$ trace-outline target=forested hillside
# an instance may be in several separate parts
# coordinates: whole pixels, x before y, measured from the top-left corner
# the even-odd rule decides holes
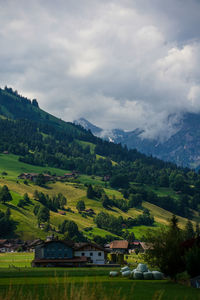
[[[6,160],[5,155],[15,155],[16,173],[14,181],[26,165],[31,169],[38,167],[43,174],[47,169],[50,174],[50,169],[65,172],[75,171],[80,177],[72,180],[72,184],[81,184],[76,188],[85,191],[76,201],[90,201],[90,208],[98,202],[98,214],[92,222],[99,228],[120,236],[123,225],[128,229],[141,225],[149,226],[154,224],[153,216],[143,203],[150,203],[180,216],[198,220],[198,211],[200,211],[200,176],[194,171],[177,167],[175,164],[164,162],[158,159],[144,155],[135,150],[128,150],[127,147],[102,140],[80,126],[65,122],[41,110],[36,99],[30,100],[21,96],[10,88],[0,89],[0,152],[4,154],[2,161]],[[35,206],[38,202],[49,210],[53,216],[61,208],[66,209],[65,205],[61,206],[53,206],[52,204],[55,198],[51,198],[48,189],[46,195],[36,197],[33,189],[37,190],[37,185],[43,186],[37,182],[31,185],[31,189],[27,189],[26,184],[22,187],[32,198]],[[0,185],[6,184],[12,188],[12,184],[7,176],[9,166],[1,169],[3,178]],[[134,214],[130,213],[134,209],[143,209],[139,212],[140,218],[133,218]],[[116,219],[110,217],[110,213],[113,209],[118,211]],[[14,191],[18,191],[17,183],[14,187]],[[124,214],[128,214],[124,218],[117,219]],[[48,188],[49,184],[47,182],[43,188]],[[93,180],[94,177],[99,177],[98,181]],[[116,189],[119,194],[115,198]],[[57,220],[54,225],[58,227]],[[30,213],[34,212],[33,206]]]

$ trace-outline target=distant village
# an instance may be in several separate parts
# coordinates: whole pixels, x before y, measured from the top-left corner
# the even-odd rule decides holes
[[[125,262],[126,253],[127,254],[134,252],[136,253],[143,252],[147,249],[147,245],[145,243],[138,241],[130,242],[130,243],[126,240],[117,240],[113,241],[108,244],[101,246],[95,243],[89,242],[79,243],[75,243],[72,241],[60,240],[54,235],[50,236],[44,241],[40,239],[36,239],[28,242],[24,242],[19,239],[0,239],[0,251],[1,253],[22,251],[27,252],[34,252],[34,259],[32,262],[33,267],[70,267],[74,266],[74,267],[98,265],[105,266],[109,265],[118,266]],[[108,253],[109,254],[109,261],[108,258]]]
[[[52,181],[57,181],[69,179],[76,179],[78,177],[79,173],[76,171],[74,171],[70,173],[65,173],[65,174],[61,176],[46,174],[42,174],[43,178],[44,178],[45,182]],[[37,179],[39,175],[38,173],[22,173],[17,177],[20,179],[29,180],[35,182]]]

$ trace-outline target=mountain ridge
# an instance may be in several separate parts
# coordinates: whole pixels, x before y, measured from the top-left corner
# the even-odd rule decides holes
[[[198,169],[200,168],[200,114],[190,113],[186,113],[182,116],[177,124],[177,130],[167,139],[162,141],[159,139],[150,139],[143,137],[144,131],[138,128],[132,131],[125,131],[121,129],[115,129],[107,131],[102,129],[98,128],[98,133],[94,132],[90,122],[88,124],[86,119],[85,124],[87,124],[87,129],[90,129],[93,134],[99,136],[104,139],[111,140],[115,143],[122,143],[120,144],[125,145],[130,149],[136,149],[141,152],[147,155],[152,155],[158,158],[166,161],[170,161],[180,166],[193,168]],[[83,128],[84,127],[84,123],[82,123]]]

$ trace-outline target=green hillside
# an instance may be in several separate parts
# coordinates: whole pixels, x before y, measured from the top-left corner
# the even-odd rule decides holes
[[[173,213],[179,216],[180,226],[184,227],[188,218],[199,223],[200,201],[200,175],[189,169],[183,169],[171,163],[164,162],[155,158],[144,155],[135,150],[129,150],[121,145],[105,141],[93,136],[91,132],[71,123],[65,122],[41,110],[36,99],[30,100],[20,95],[8,87],[0,90],[0,187],[7,185],[13,195],[13,200],[4,204],[0,199],[0,210],[5,211],[9,207],[11,211],[11,216],[17,223],[16,234],[26,239],[39,236],[43,237],[54,230],[58,234],[59,227],[64,220],[73,220],[84,235],[92,239],[96,236],[117,235],[123,238],[124,231],[134,232],[139,239],[147,228],[155,229],[161,226],[166,226]],[[46,232],[38,226],[38,217],[33,212],[39,200],[35,201],[33,196],[36,189],[41,193],[48,195],[46,202],[40,204],[50,210],[50,232]],[[17,177],[22,173],[31,173],[55,175],[54,179],[45,184],[36,184],[28,180],[25,181]],[[66,215],[61,215],[58,209],[62,206],[52,207],[53,199],[60,193],[67,198],[67,203],[64,208]],[[94,216],[89,215],[85,211],[79,213],[76,208],[77,204],[80,200],[84,201],[86,208],[94,210]],[[73,178],[63,181],[57,180],[55,176],[61,176],[74,171],[78,174],[78,178]],[[33,204],[18,206],[18,203],[27,192]],[[87,197],[87,190],[91,184],[93,196]],[[97,219],[100,214],[100,221]]]
[[[105,184],[99,177],[80,175],[76,182],[60,182],[50,183],[44,187],[40,187],[29,181],[26,185],[22,179],[18,179],[18,175],[22,172],[45,172],[49,171],[61,175],[66,171],[54,168],[44,168],[23,163],[18,161],[18,156],[6,154],[0,154],[0,173],[5,172],[6,171],[7,175],[1,175],[0,180],[0,186],[7,185],[12,192],[11,192],[13,199],[12,201],[5,204],[0,203],[0,210],[5,212],[8,207],[10,208],[12,217],[17,223],[16,234],[26,240],[38,237],[45,238],[47,234],[44,230],[38,228],[37,219],[33,212],[34,205],[38,203],[33,198],[34,191],[37,190],[51,196],[61,193],[67,198],[67,202],[66,209],[71,209],[71,212],[67,211],[65,215],[61,215],[57,212],[51,212],[50,221],[51,226],[57,230],[59,225],[66,219],[76,222],[80,230],[84,232],[84,235],[91,239],[96,235],[104,237],[107,235],[113,234],[103,229],[98,228],[94,221],[93,217],[88,216],[84,217],[76,210],[76,205],[79,200],[84,200],[87,209],[92,208],[96,215],[101,212],[109,212],[110,215],[117,217],[121,216],[126,219],[130,217],[134,218],[143,213],[142,210],[138,208],[132,208],[125,212],[116,207],[111,210],[108,210],[102,206],[101,201],[86,198],[86,182],[96,185],[100,185],[104,186]],[[157,206],[147,202],[143,202],[143,207],[148,208],[152,216],[154,216],[155,220],[154,226],[135,226],[131,229],[128,230],[135,233],[136,238],[141,238],[149,228],[156,230],[158,227],[167,225],[172,214],[165,210]],[[116,199],[124,199],[122,193],[109,187],[103,189],[111,199],[114,195]],[[27,192],[31,200],[32,204],[21,208],[16,205],[23,196]],[[183,228],[187,221],[185,218],[179,217],[180,226]],[[171,189],[165,189],[165,193],[172,193]],[[90,231],[83,231],[89,227]]]

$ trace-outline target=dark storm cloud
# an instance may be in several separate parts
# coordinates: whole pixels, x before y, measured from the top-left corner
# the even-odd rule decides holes
[[[200,69],[200,39],[199,35],[200,21],[200,2],[193,0],[189,1],[183,0],[168,1],[150,0],[98,1],[93,0],[69,1],[62,0],[58,1],[8,1],[0,1],[0,60],[1,64],[0,75],[1,86],[9,85],[30,97],[37,97],[41,107],[54,114],[66,120],[72,120],[81,116],[106,129],[119,127],[129,130],[138,127],[145,129],[145,136],[152,137],[171,134],[179,116],[185,111],[195,112],[200,110]],[[167,116],[177,114],[173,119]]]

